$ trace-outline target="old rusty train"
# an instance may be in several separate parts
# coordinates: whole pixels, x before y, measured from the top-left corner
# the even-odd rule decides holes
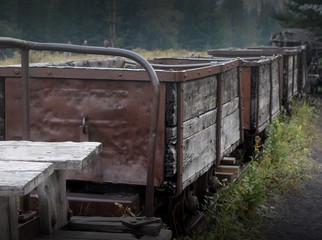
[[[206,193],[216,191],[218,179],[228,176],[239,167],[229,165],[231,159],[226,160],[237,148],[248,152],[252,147],[254,136],[263,132],[269,123],[280,114],[282,108],[288,108],[289,101],[296,96],[303,94],[309,78],[308,49],[306,45],[287,47],[264,47],[241,49],[218,49],[208,51],[208,56],[163,58],[155,58],[145,62],[130,54],[110,48],[103,48],[57,44],[44,44],[0,37],[0,47],[22,48],[22,65],[0,66],[0,136],[2,140],[13,140],[26,139],[34,141],[95,141],[103,143],[103,151],[100,157],[82,172],[72,171],[68,172],[69,203],[74,215],[98,216],[119,216],[124,214],[124,207],[130,210],[131,214],[159,215],[160,212],[168,211],[169,221],[181,231],[188,231],[199,220],[201,203]],[[65,51],[120,56],[114,57],[43,64],[28,64],[28,50]],[[158,81],[151,84],[151,77],[155,75]],[[154,162],[151,173],[151,157]],[[128,61],[128,58],[138,62]]]

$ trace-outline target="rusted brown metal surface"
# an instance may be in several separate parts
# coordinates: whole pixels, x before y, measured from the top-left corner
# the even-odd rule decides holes
[[[145,185],[148,160],[147,152],[149,147],[150,103],[153,95],[148,81],[126,81],[108,80],[82,79],[66,78],[62,79],[52,78],[38,78],[30,77],[30,139],[44,141],[80,141],[88,131],[88,141],[101,141],[105,145],[100,159],[95,161],[82,172],[74,172],[69,174],[69,179],[117,183]],[[21,98],[20,94],[22,89],[19,79],[6,78],[6,139],[21,139],[22,133],[22,119],[17,117],[17,112],[21,112]],[[163,133],[164,125],[164,115],[160,115],[157,133],[156,168],[155,184],[160,185],[163,179],[164,137]],[[161,103],[160,110],[164,113],[164,86],[161,86]],[[73,77],[77,70],[68,69],[66,75]],[[86,132],[79,131],[82,126],[89,128]],[[51,69],[53,75],[55,76],[55,69]]]
[[[245,130],[250,130],[252,125],[251,120],[251,68],[247,67],[241,67],[240,70],[240,81],[242,82],[241,86],[242,98],[242,105],[243,121],[242,125]]]

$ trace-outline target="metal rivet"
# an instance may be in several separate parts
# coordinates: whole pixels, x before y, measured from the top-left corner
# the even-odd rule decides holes
[[[15,68],[14,72],[16,75],[20,74],[20,70],[16,69]]]

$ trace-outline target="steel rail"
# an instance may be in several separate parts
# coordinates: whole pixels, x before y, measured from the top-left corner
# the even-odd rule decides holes
[[[128,58],[138,63],[146,70],[151,82],[153,90],[153,97],[151,105],[151,114],[149,138],[148,164],[145,206],[145,216],[152,219],[154,210],[154,179],[155,157],[156,147],[157,129],[159,116],[160,94],[160,86],[158,78],[155,71],[148,61],[138,54],[128,50],[124,49],[108,47],[109,48],[101,47],[88,46],[54,43],[43,43],[28,41],[6,37],[0,37],[0,48],[17,48],[21,49],[21,65],[23,93],[23,140],[30,140],[30,130],[29,126],[30,122],[29,111],[29,50],[48,51],[57,51],[90,54],[104,55],[119,56]]]

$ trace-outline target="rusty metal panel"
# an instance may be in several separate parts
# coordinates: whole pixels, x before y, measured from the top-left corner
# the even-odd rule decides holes
[[[251,68],[247,67],[241,67],[240,70],[241,85],[242,103],[242,108],[243,118],[242,116],[243,122],[243,128],[247,130],[251,130]]]
[[[104,148],[100,159],[86,168],[84,172],[69,172],[68,178],[73,179],[116,183],[145,185],[148,159],[147,155],[149,140],[150,104],[152,97],[152,92],[150,83],[146,81],[128,81],[106,80],[41,78],[30,78],[30,116],[31,140],[50,141],[80,141],[85,139],[102,142]],[[22,134],[21,103],[21,86],[19,78],[7,78],[5,90],[6,112],[6,140],[21,139]],[[160,114],[160,118],[157,133],[157,142],[155,184],[160,185],[163,179],[164,157],[164,114]],[[165,87],[161,84],[161,103],[160,112],[163,113],[165,108]],[[66,77],[74,75],[66,73]]]

